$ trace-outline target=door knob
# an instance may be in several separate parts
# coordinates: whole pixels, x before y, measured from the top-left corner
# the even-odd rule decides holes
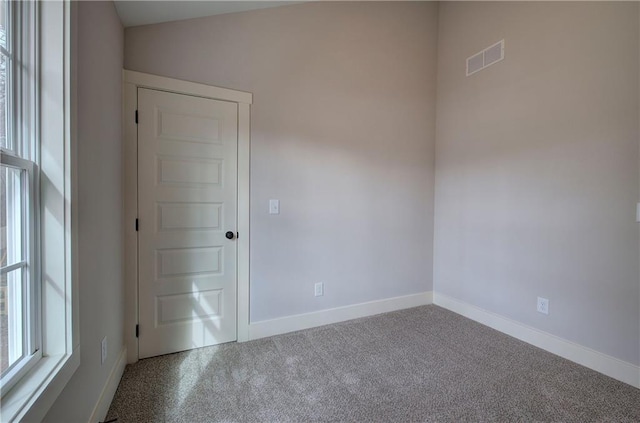
[[[225,235],[226,238],[230,240],[234,238],[234,232],[231,231],[227,231]]]

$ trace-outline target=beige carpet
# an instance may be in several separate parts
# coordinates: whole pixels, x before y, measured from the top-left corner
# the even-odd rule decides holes
[[[577,422],[640,422],[640,390],[543,351],[436,306],[430,305],[240,344],[233,343],[143,360],[127,367],[106,419],[118,418],[117,422],[298,422],[321,421],[429,422],[532,421]]]

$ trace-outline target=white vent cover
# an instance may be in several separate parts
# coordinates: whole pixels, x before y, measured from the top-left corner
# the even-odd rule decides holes
[[[476,72],[480,70],[484,67],[484,52],[481,52],[467,59],[467,75],[469,75]]]
[[[467,64],[466,75],[468,76],[481,70],[504,59],[504,41],[503,39],[482,51],[468,58],[467,59]]]

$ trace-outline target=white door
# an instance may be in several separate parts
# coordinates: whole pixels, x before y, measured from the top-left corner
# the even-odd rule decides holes
[[[139,293],[139,357],[143,358],[236,340],[236,291],[237,147],[238,104],[141,88],[138,92],[138,141]]]

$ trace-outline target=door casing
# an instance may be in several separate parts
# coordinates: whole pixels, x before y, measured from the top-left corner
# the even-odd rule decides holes
[[[206,98],[233,102],[238,104],[238,152],[237,257],[237,338],[239,342],[249,341],[249,213],[250,106],[252,102],[252,93],[227,89],[127,70],[123,70],[123,112],[124,212],[125,240],[124,251],[125,307],[124,330],[124,339],[127,350],[127,363],[135,363],[138,359],[138,340],[136,333],[138,321],[138,238],[136,229],[138,188],[137,131],[136,116],[138,88],[146,88]]]

